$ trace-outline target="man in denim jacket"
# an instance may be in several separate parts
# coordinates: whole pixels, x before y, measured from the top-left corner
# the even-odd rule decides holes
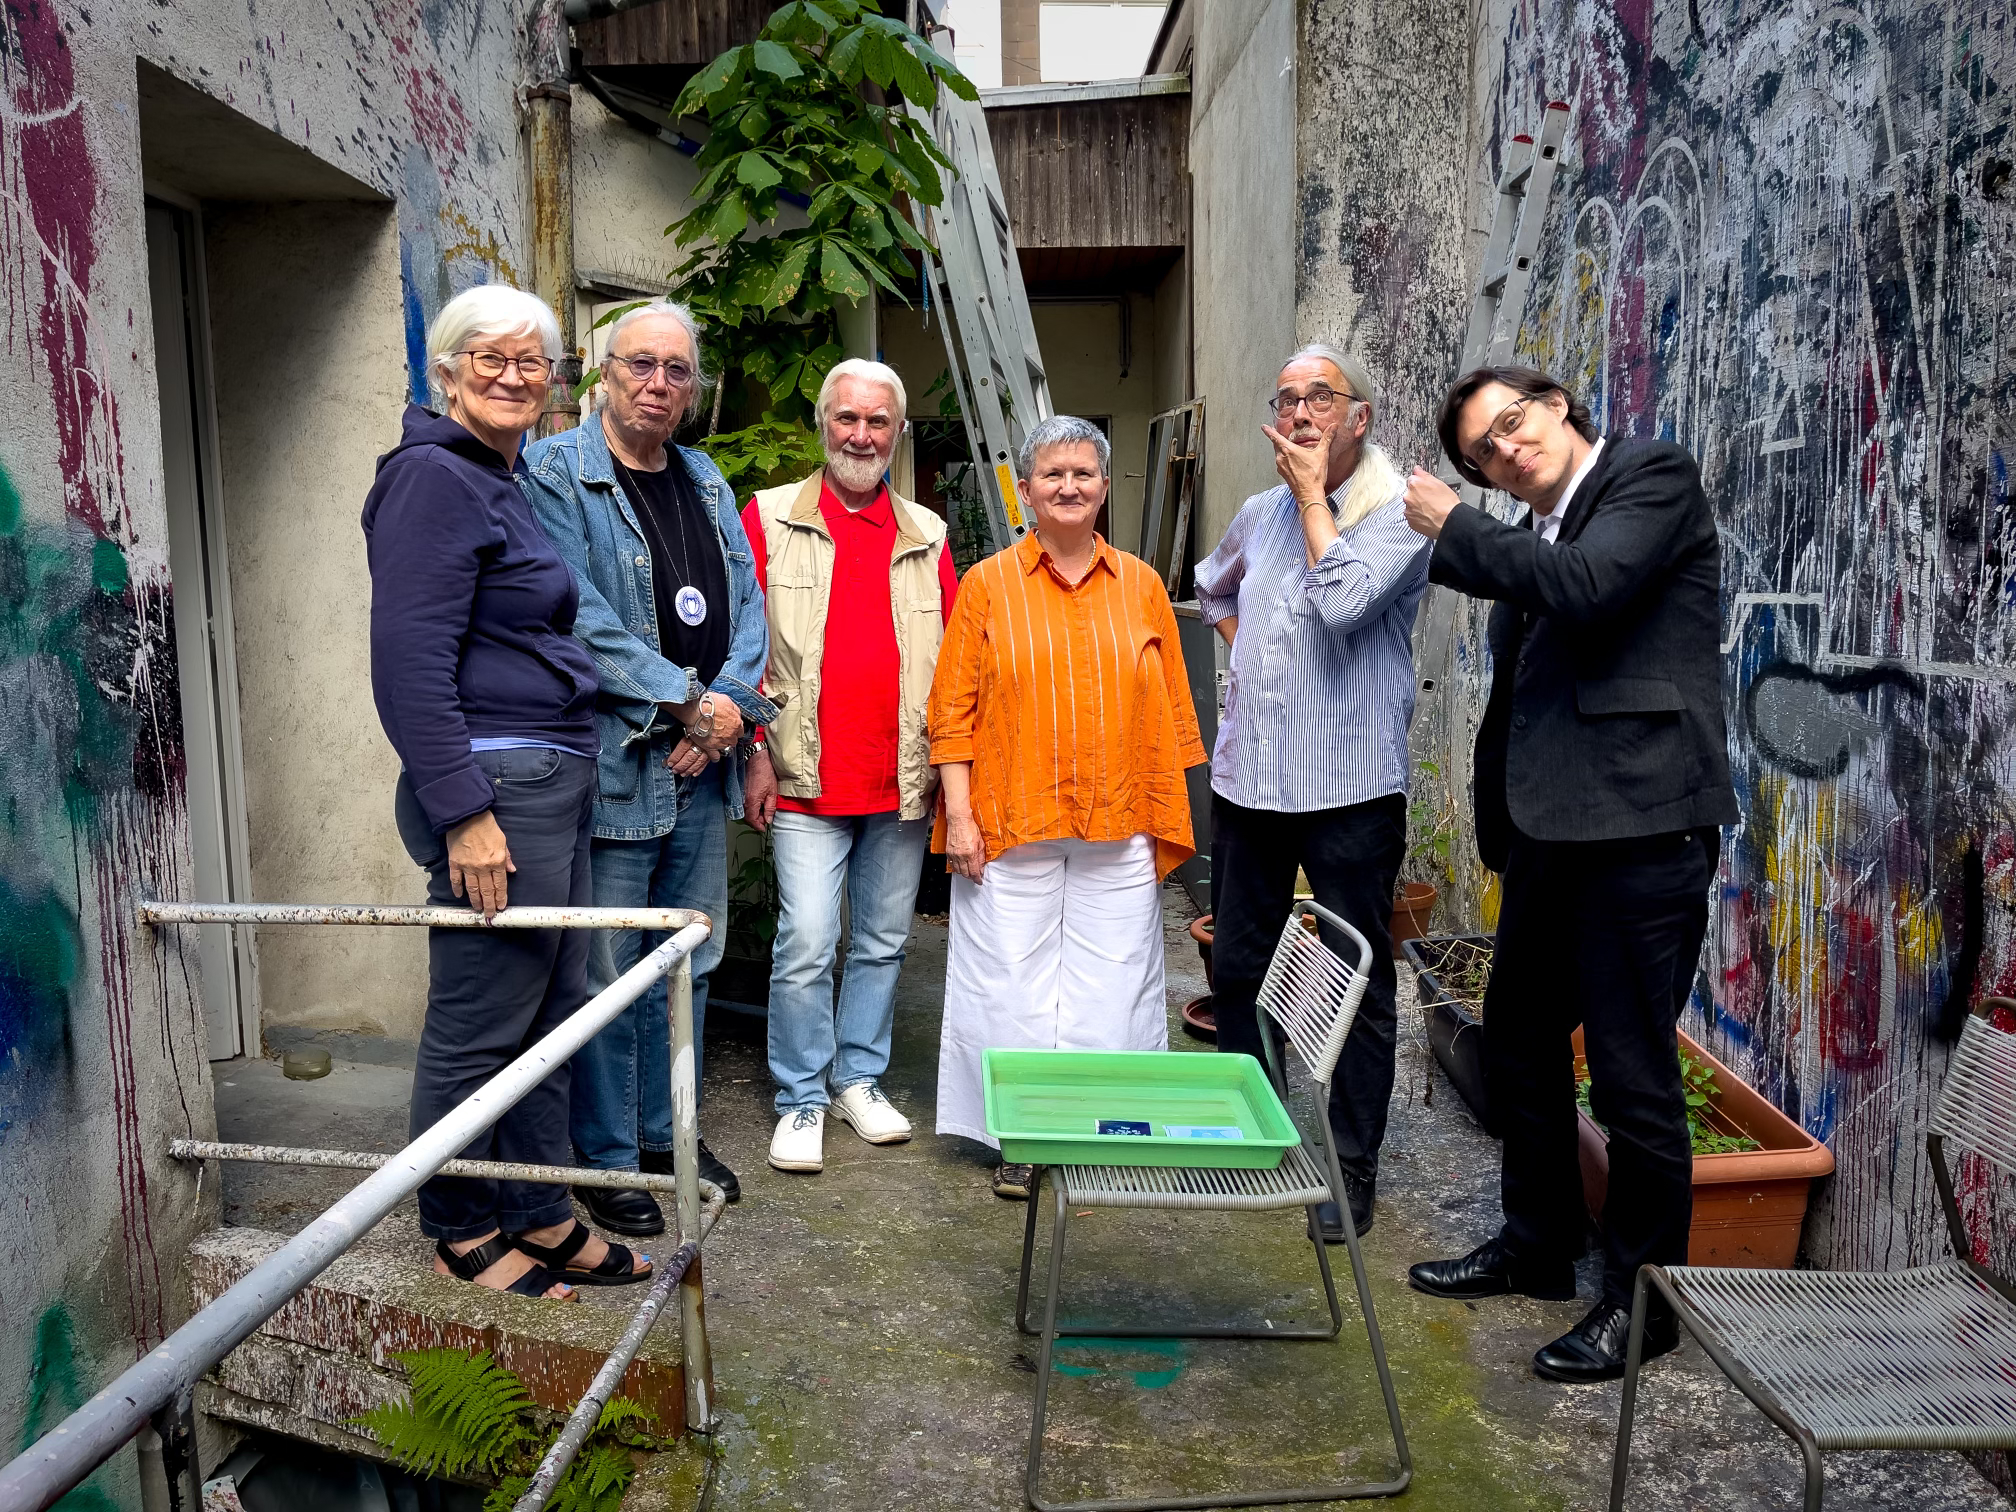
[[[581,601],[574,631],[593,656],[602,686],[595,711],[601,740],[592,857],[595,904],[687,908],[707,913],[715,930],[692,960],[696,1047],[703,1027],[708,975],[721,958],[728,902],[725,823],[742,814],[745,731],[775,719],[777,708],[758,691],[769,651],[764,605],[731,491],[707,455],[669,441],[700,395],[697,327],[683,306],[659,300],[627,312],[612,328],[601,373],[606,402],[596,417],[528,448],[527,490],[539,522],[576,577]],[[595,1168],[671,1172],[673,1131],[666,991],[663,979],[575,1055],[571,1136],[582,1163]],[[644,1190],[576,1189],[597,1224],[625,1236],[662,1233],[663,1213]],[[660,941],[639,931],[598,932],[589,965],[589,990],[599,992]],[[735,1175],[701,1144],[698,1175],[739,1197]]]

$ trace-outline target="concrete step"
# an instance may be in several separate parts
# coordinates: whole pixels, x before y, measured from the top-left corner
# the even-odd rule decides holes
[[[406,1383],[394,1353],[438,1347],[485,1351],[520,1378],[536,1404],[563,1416],[572,1411],[627,1325],[629,1311],[506,1295],[436,1274],[402,1257],[354,1252],[338,1260],[210,1373],[198,1403],[203,1411],[222,1421],[288,1435],[340,1451],[384,1458],[382,1449],[352,1421],[378,1404],[403,1397]],[[618,1388],[655,1415],[661,1433],[684,1434],[685,1396],[677,1308],[667,1307]],[[283,1244],[286,1236],[248,1228],[221,1228],[198,1237],[189,1254],[195,1306],[209,1304]],[[622,1289],[641,1303],[644,1287]]]

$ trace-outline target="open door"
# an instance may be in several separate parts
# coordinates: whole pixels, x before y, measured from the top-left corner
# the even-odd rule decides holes
[[[149,275],[159,391],[174,628],[186,766],[186,794],[197,901],[248,901],[249,864],[229,587],[218,494],[198,211],[150,197],[146,205]],[[199,959],[210,1056],[219,1060],[260,1050],[257,999],[250,928],[205,924],[200,931]]]

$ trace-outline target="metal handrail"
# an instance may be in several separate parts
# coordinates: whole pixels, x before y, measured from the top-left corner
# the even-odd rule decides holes
[[[675,933],[413,1141],[73,1414],[0,1469],[0,1512],[44,1512],[167,1409],[188,1413],[196,1381],[293,1298],[369,1230],[669,972],[675,974],[668,1007],[672,1022],[677,1206],[681,1235],[696,1246],[703,1229],[699,1187],[690,956],[712,929],[705,915],[690,910],[505,909],[484,925],[474,910],[422,907],[144,903],[137,909],[142,924],[277,923],[527,928],[671,928]],[[697,1266],[679,1263],[689,1418],[704,1428],[710,1412],[703,1378],[707,1355],[699,1307]]]

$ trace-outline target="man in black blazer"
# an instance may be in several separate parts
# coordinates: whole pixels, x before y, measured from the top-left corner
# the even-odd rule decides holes
[[[1723,825],[1739,818],[1727,762],[1720,680],[1719,541],[1693,458],[1671,442],[1600,438],[1586,409],[1559,383],[1532,368],[1481,368],[1452,386],[1437,423],[1444,450],[1463,477],[1530,505],[1518,524],[1502,524],[1418,468],[1406,489],[1408,523],[1435,542],[1430,581],[1494,601],[1487,632],[1495,671],[1475,754],[1475,809],[1480,858],[1504,879],[1493,966],[1482,1015],[1488,1120],[1503,1142],[1501,1231],[1467,1256],[1414,1265],[1409,1282],[1432,1295],[1469,1299],[1513,1292],[1571,1300],[1586,1227],[1578,1165],[1571,1031],[1583,1026],[1594,1117],[1609,1130],[1610,1181],[1602,1226],[1606,1270],[1600,1303],[1572,1330],[1535,1354],[1538,1374],[1575,1383],[1622,1375],[1634,1276],[1643,1263],[1685,1263],[1691,1214],[1691,1153],[1675,1026],[1692,988]],[[1675,1347],[1675,1319],[1654,1314],[1644,1335],[1647,1358]]]

